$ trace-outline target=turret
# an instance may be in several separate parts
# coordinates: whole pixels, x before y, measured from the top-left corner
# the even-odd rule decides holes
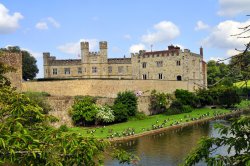
[[[82,42],[80,43],[81,47],[81,59],[82,63],[88,63],[88,59],[89,49],[89,43],[87,42]]]
[[[43,55],[43,60],[44,64],[43,62],[44,66],[49,64],[50,53],[48,52],[44,52]]]
[[[107,63],[107,48],[108,50],[107,45],[107,41],[100,41],[99,43],[100,55],[101,59],[101,63]]]

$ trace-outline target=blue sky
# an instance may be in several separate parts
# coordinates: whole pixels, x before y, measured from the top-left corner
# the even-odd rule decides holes
[[[213,59],[226,58],[236,53],[235,48],[242,49],[249,39],[238,39],[229,35],[241,32],[238,28],[243,27],[250,24],[250,17],[245,16],[250,13],[250,0],[191,0],[187,1],[181,0],[119,0],[107,0],[103,1],[99,0],[38,0],[34,1],[26,0],[0,0],[0,47],[12,46],[16,45],[30,52],[37,60],[37,64],[40,71],[37,77],[43,78],[43,67],[42,52],[48,52],[60,59],[77,59],[80,52],[79,41],[89,41],[91,51],[98,51],[98,41],[108,41],[108,57],[130,57],[130,52],[136,52],[141,49],[150,50],[150,45],[153,45],[153,50],[161,50],[166,49],[168,45],[174,44],[198,53],[201,45],[204,49],[204,55],[206,61]]]

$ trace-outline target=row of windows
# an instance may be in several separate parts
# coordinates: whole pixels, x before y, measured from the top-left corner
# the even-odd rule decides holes
[[[163,78],[163,74],[162,73],[158,73],[158,75],[157,75],[159,80],[162,80]],[[142,79],[144,80],[148,79],[147,76],[147,74],[142,74]],[[182,78],[179,74],[176,78],[176,80],[181,81],[182,79]]]
[[[125,71],[124,66],[118,66],[118,73],[124,73]],[[65,75],[69,75],[71,72],[70,68],[64,68],[64,73]],[[56,68],[53,68],[52,71],[53,75],[57,75],[59,72],[60,71]],[[96,67],[92,67],[92,73],[96,73],[98,72],[98,68]],[[82,72],[82,68],[79,67],[77,70],[78,74],[82,74],[83,70]],[[111,73],[112,73],[112,66],[108,66],[108,72]],[[128,71],[128,66],[127,69]],[[85,71],[86,73],[86,68]]]
[[[172,55],[172,56],[177,55],[178,57],[179,53],[177,52],[178,53],[171,52],[171,53],[157,54],[156,54],[142,55],[142,58],[145,58],[154,57],[152,58],[156,57],[160,57],[161,56],[162,57]],[[140,56],[137,57],[140,58]]]
[[[163,67],[163,61],[156,61],[156,66],[159,67]],[[142,64],[142,68],[146,68],[147,66],[147,62],[143,62]],[[176,61],[176,65],[179,66],[181,65],[181,61]]]

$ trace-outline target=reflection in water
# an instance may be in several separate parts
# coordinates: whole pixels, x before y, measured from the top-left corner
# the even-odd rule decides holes
[[[139,165],[146,166],[173,166],[181,164],[183,160],[192,149],[196,146],[199,139],[204,136],[218,136],[217,131],[213,127],[215,121],[207,122],[203,124],[196,125],[183,128],[183,129],[168,131],[167,132],[158,134],[141,137],[130,141],[125,141],[121,143],[117,143],[116,146],[119,147],[140,157]],[[105,165],[110,166],[123,165],[116,161],[111,160],[113,159],[108,159],[105,161]],[[219,120],[225,123],[227,121]],[[199,165],[205,165],[200,163]]]

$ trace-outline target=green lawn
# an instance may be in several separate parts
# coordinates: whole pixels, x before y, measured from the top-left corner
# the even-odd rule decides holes
[[[69,129],[69,133],[70,132],[80,133],[87,136],[93,136],[97,138],[102,138],[119,137],[123,136],[136,134],[155,129],[165,127],[176,124],[177,123],[184,123],[189,121],[193,121],[190,119],[195,119],[213,117],[216,115],[230,112],[230,110],[222,109],[213,109],[203,108],[201,109],[196,109],[193,111],[189,113],[180,114],[174,115],[164,115],[162,114],[151,116],[150,115],[148,119],[140,120],[133,120],[123,123],[116,124],[103,127],[88,128],[86,127],[74,127]]]

